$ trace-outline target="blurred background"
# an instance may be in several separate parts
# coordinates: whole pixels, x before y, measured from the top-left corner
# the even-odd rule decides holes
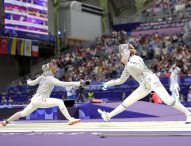
[[[93,79],[91,85],[83,90],[75,88],[65,88],[55,87],[51,95],[52,97],[64,99],[66,105],[72,107],[76,98],[80,97],[79,102],[115,102],[124,100],[130,93],[138,87],[138,83],[131,78],[122,85],[110,88],[107,92],[100,89],[100,83],[112,79],[118,78],[125,67],[120,62],[118,50],[119,39],[123,37],[132,42],[138,51],[138,53],[144,60],[147,66],[160,77],[161,81],[170,94],[170,71],[173,65],[178,66],[181,70],[178,80],[180,87],[180,101],[189,108],[191,99],[191,2],[188,0],[81,0],[77,1],[63,0],[1,0],[0,5],[0,97],[1,111],[11,107],[13,113],[28,104],[37,87],[31,87],[26,85],[27,78],[34,79],[41,74],[41,66],[51,60],[57,63],[59,70],[55,77],[63,81],[77,81],[81,79]],[[60,119],[53,114],[58,111],[54,108],[49,111],[53,115],[48,117],[44,116],[44,119]],[[154,100],[151,94],[142,100],[148,102],[163,103]],[[27,119],[39,119],[38,116],[31,116]],[[4,117],[10,115],[10,109],[9,112],[4,112]],[[17,108],[12,108],[16,105]]]

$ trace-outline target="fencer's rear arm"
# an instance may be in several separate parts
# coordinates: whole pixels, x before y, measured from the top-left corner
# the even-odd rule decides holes
[[[50,82],[56,86],[66,87],[67,86],[80,86],[80,82],[64,82],[57,79],[53,77],[52,77],[48,80],[50,80]]]
[[[127,71],[125,66],[125,70],[124,68],[122,75],[121,74],[120,78],[113,80],[111,80],[105,83],[108,87],[122,84],[129,78],[130,75]]]
[[[32,86],[34,86],[40,83],[39,82],[40,77],[39,77],[34,80],[30,80],[32,79],[27,80],[27,85]]]

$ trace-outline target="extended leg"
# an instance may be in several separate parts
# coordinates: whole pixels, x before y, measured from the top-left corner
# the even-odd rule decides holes
[[[143,98],[150,93],[150,90],[147,90],[140,86],[124,100],[122,104],[121,104],[111,112],[109,113],[105,113],[104,111],[98,110],[98,111],[101,115],[104,120],[105,121],[109,121],[109,119],[124,111],[124,110],[137,101]]]
[[[177,100],[173,99],[173,97],[171,97],[163,86],[155,88],[155,91],[163,101],[165,103],[168,105],[169,105],[175,108],[185,114],[187,117],[186,123],[191,123],[191,114],[189,110],[185,107]]]
[[[175,107],[176,109],[182,112],[187,116],[191,115],[191,113],[187,110],[189,109],[187,109],[178,101],[174,99],[172,98],[174,97],[171,97],[163,86],[159,86],[161,87],[156,87],[154,90],[159,96],[163,101],[165,103],[168,105]]]
[[[16,113],[6,120],[0,123],[4,126],[6,126],[6,124],[8,124],[10,122],[17,120],[22,117],[24,117],[28,115],[33,112],[33,111],[37,109],[36,105],[35,107],[31,102],[25,109],[21,111]]]
[[[72,125],[78,122],[81,122],[79,121],[81,120],[72,118],[68,112],[68,111],[64,103],[61,99],[49,98],[42,98],[42,101],[40,102],[39,107],[44,108],[46,108],[58,106],[61,112],[66,118],[68,121],[69,119],[69,125]]]

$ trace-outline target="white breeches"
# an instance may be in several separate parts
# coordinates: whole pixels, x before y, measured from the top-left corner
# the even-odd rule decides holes
[[[170,88],[171,94],[174,99],[179,101],[179,97],[180,99],[179,94],[180,88],[178,82],[174,82],[174,83],[170,85]]]
[[[178,102],[180,97],[179,93],[179,89],[177,88],[175,88],[171,90],[172,97],[176,100],[178,100]]]
[[[34,96],[31,101],[30,103],[25,109],[21,111],[21,116],[24,117],[30,114],[35,110],[38,108],[48,108],[58,106],[60,110],[66,109],[66,108],[63,101],[61,99],[51,98],[46,98],[35,95]]]
[[[168,93],[164,87],[161,83],[159,79],[155,74],[151,74],[146,77],[147,79],[147,81],[142,84],[133,92],[125,99],[123,103],[124,107],[128,107],[130,105],[143,98],[147,95],[152,91],[154,91],[162,100],[162,101],[168,105],[173,105],[175,101],[174,100]]]

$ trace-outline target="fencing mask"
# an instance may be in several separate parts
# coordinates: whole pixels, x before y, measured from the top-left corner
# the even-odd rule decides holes
[[[42,65],[42,71],[44,72],[49,71],[49,64],[46,64]]]
[[[127,57],[128,60],[130,56],[129,45],[131,44],[129,43],[125,44],[123,44],[119,45],[119,52],[122,58],[123,57]]]

